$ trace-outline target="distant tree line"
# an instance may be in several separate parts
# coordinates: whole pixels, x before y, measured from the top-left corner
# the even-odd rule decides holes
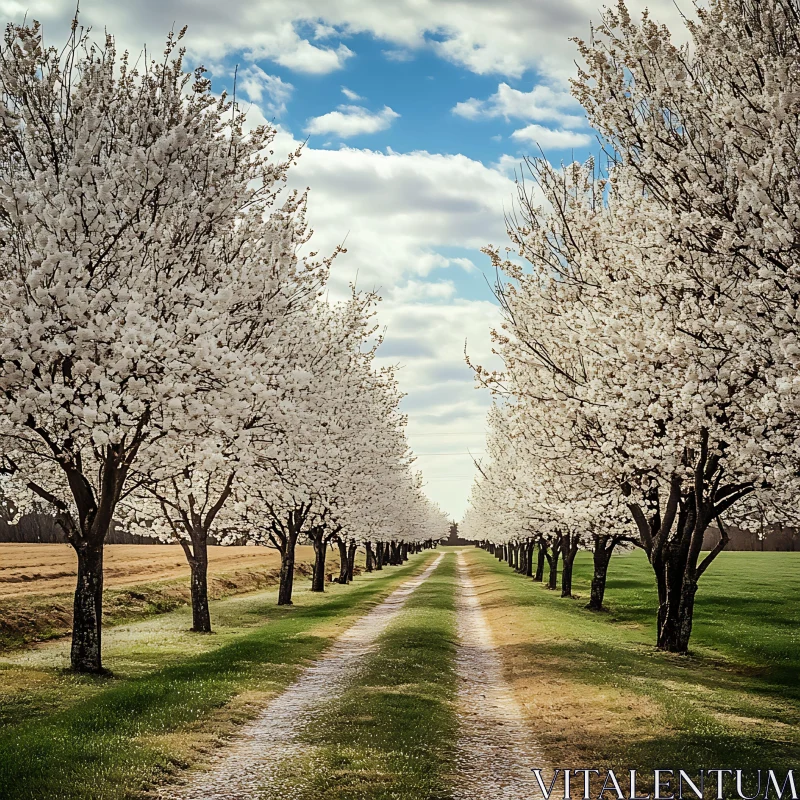
[[[733,527],[726,528],[729,538],[725,549],[729,551],[765,551],[800,552],[800,536],[797,529],[780,527],[770,528],[762,537],[754,537],[751,532]],[[715,528],[711,528],[706,532],[703,544],[703,550],[713,550],[721,538],[719,531]]]
[[[15,525],[0,518],[0,543],[43,543],[47,544],[68,543],[63,530],[56,522],[52,516],[45,513],[37,512],[22,515]],[[110,544],[156,544],[161,542],[150,537],[131,533],[116,524],[112,524],[106,541]]]

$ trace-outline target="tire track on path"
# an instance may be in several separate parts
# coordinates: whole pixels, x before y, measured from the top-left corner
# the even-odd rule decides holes
[[[189,773],[187,783],[164,788],[159,795],[164,800],[256,800],[267,791],[280,766],[300,750],[298,735],[313,719],[325,702],[342,690],[366,655],[374,649],[377,639],[400,612],[409,596],[430,577],[445,555],[440,553],[436,559],[417,576],[406,581],[380,604],[368,612],[343,633],[317,662],[305,670],[295,682],[271,701],[260,715],[244,727],[233,743],[222,748],[208,769]]]
[[[458,703],[459,733],[453,794],[453,800],[526,800],[541,796],[532,769],[545,767],[541,751],[525,721],[522,710],[503,674],[502,663],[494,643],[463,553],[458,552],[459,585],[458,614],[459,647],[456,662],[459,685]]]

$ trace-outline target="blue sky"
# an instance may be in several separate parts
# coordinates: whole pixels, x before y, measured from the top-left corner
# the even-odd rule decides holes
[[[445,61],[429,48],[412,51],[387,50],[387,44],[365,34],[336,38],[353,52],[340,69],[327,74],[302,74],[265,59],[254,62],[262,69],[294,87],[284,115],[275,118],[293,131],[304,132],[307,122],[343,104],[360,106],[371,112],[378,112],[386,106],[399,115],[385,130],[346,137],[350,146],[384,149],[389,147],[398,152],[421,150],[439,153],[462,154],[490,165],[509,152],[509,135],[520,126],[519,120],[505,120],[501,117],[471,121],[452,112],[456,105],[471,98],[487,98],[497,89],[498,80],[496,75],[478,75],[460,66]],[[531,69],[521,77],[504,79],[513,88],[527,92],[542,79]],[[337,147],[342,140],[333,135],[312,134],[308,143],[313,147]],[[344,87],[362,99],[349,100],[342,92]],[[408,61],[393,60],[391,53],[403,52]],[[514,144],[513,149],[521,153],[530,149]],[[231,86],[230,77],[224,76],[222,85]],[[235,54],[226,59],[228,72]]]
[[[276,151],[286,152],[304,140],[308,142],[291,182],[311,188],[309,216],[315,232],[314,249],[327,253],[346,238],[347,253],[336,260],[331,283],[334,295],[355,279],[361,288],[380,288],[383,299],[379,320],[386,329],[384,362],[400,365],[410,437],[429,495],[457,520],[464,511],[474,471],[472,459],[481,455],[489,397],[476,390],[464,357],[465,340],[472,360],[493,367],[489,331],[501,321],[486,279],[494,280],[481,246],[506,244],[503,211],[511,207],[515,193],[512,173],[524,155],[543,151],[552,163],[586,158],[598,146],[568,88],[577,52],[569,37],[588,36],[591,21],[598,21],[601,5],[581,0],[396,0],[390,5],[369,0],[138,0],[81,0],[81,20],[99,33],[106,29],[117,38],[118,49],[161,51],[167,30],[187,25],[187,65],[204,64],[210,71],[215,91],[232,88],[234,68],[238,65],[237,96],[249,108],[252,122],[271,121],[277,126]],[[5,20],[40,19],[49,43],[63,42],[74,7],[72,0],[0,0]],[[678,30],[678,11],[670,0],[648,2],[654,17]],[[637,0],[630,7],[639,12],[645,5]]]

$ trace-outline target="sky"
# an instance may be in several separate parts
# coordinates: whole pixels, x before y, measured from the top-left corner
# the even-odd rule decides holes
[[[597,140],[568,89],[578,55],[572,37],[588,38],[603,6],[586,0],[324,0],[81,0],[80,19],[98,41],[112,33],[120,50],[161,54],[168,31],[186,26],[187,67],[206,66],[215,92],[234,89],[253,124],[267,120],[277,128],[275,148],[277,155],[304,141],[304,152],[292,175],[293,185],[310,188],[309,211],[314,249],[325,254],[343,242],[348,252],[334,260],[331,295],[342,295],[350,284],[381,293],[378,323],[385,330],[380,362],[398,365],[409,438],[429,496],[457,521],[464,514],[477,460],[483,455],[488,392],[476,389],[464,356],[487,367],[500,367],[491,351],[490,330],[501,322],[491,288],[495,277],[481,247],[506,244],[504,213],[514,207],[515,177],[525,156],[543,154],[554,164],[584,159],[598,150]],[[40,20],[46,43],[63,44],[76,3],[59,0],[0,0],[5,21]],[[676,31],[683,26],[673,0],[649,1],[650,15]],[[640,0],[628,4],[637,15],[645,8]]]

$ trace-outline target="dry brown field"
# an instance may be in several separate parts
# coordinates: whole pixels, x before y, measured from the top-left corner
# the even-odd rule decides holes
[[[0,543],[0,598],[22,597],[27,595],[48,596],[74,591],[76,575],[76,560],[74,552],[69,545]],[[105,549],[104,571],[106,588],[116,588],[189,576],[189,567],[182,549],[179,545],[155,545],[107,545]],[[247,570],[271,570],[279,568],[279,555],[274,549],[257,546],[209,547],[209,572],[211,576]],[[297,563],[312,563],[313,553],[311,546],[300,546],[297,553]]]
[[[75,554],[69,545],[0,543],[0,652],[68,634],[71,628],[73,595],[77,574]],[[190,569],[180,545],[155,545],[106,545],[104,561],[105,587],[103,609],[105,624],[118,624],[171,611],[189,603]],[[277,550],[258,546],[209,547],[209,597],[213,600],[244,593],[262,591],[277,585],[280,563]],[[313,547],[297,547],[296,569],[298,589],[307,582],[312,570]],[[329,577],[338,572],[338,556],[329,552],[326,571]]]

